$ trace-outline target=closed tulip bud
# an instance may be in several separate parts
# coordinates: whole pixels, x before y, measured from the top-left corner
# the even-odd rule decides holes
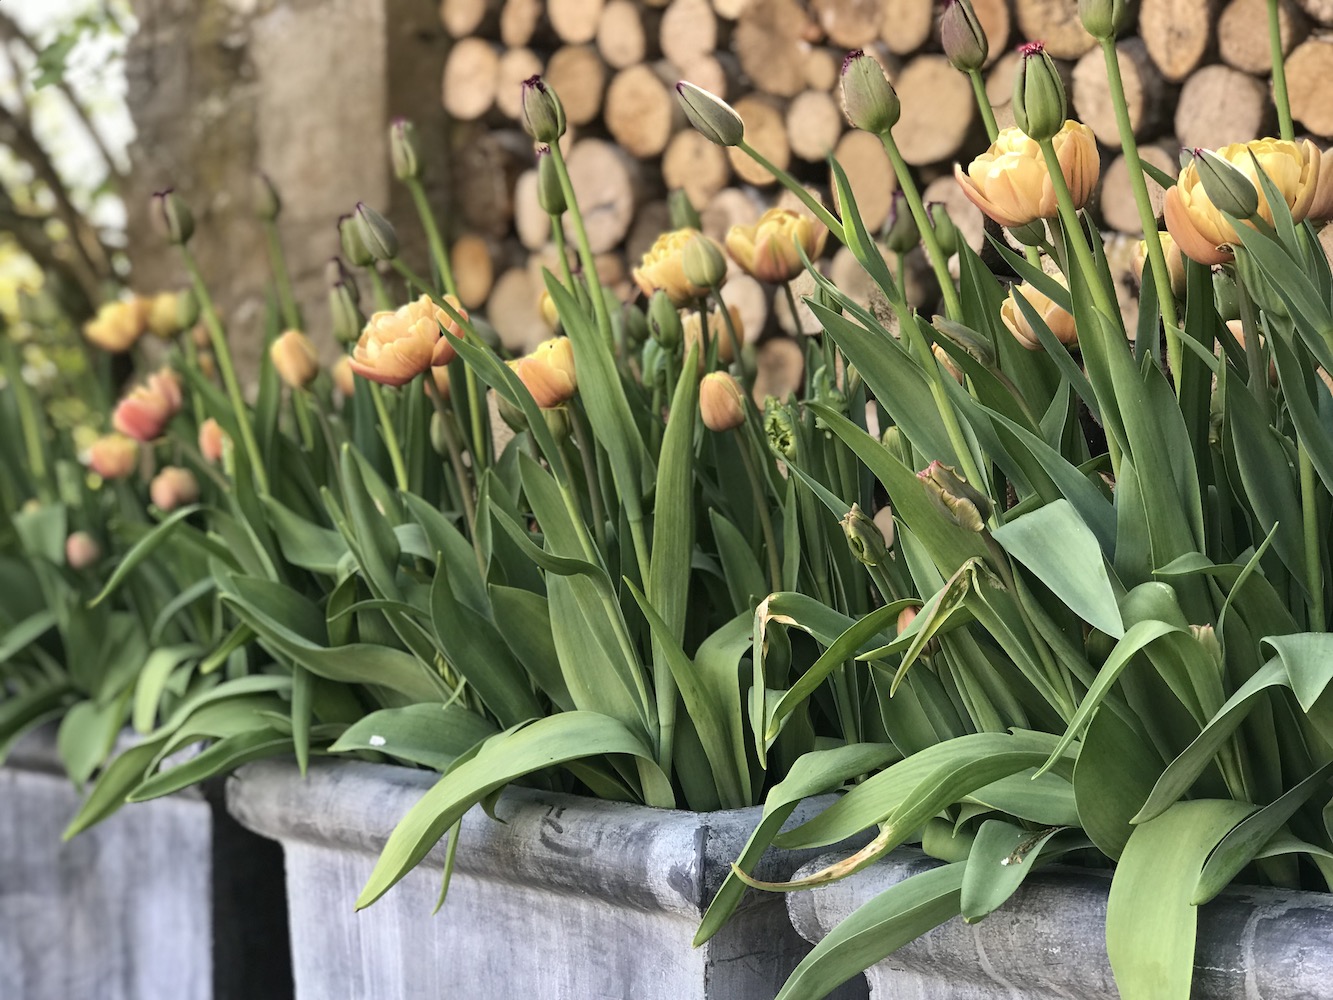
[[[355,388],[355,374],[351,365],[351,360],[349,356],[343,355],[335,363],[331,371],[333,382],[337,390],[345,399],[353,396]]]
[[[669,192],[667,203],[672,227],[676,229],[689,229],[700,230],[702,226],[700,217],[685,190],[680,187]]]
[[[884,536],[875,522],[862,511],[858,504],[853,504],[850,510],[840,522],[849,547],[854,557],[866,566],[874,567],[884,561],[887,555],[887,544]]]
[[[979,70],[984,66],[989,54],[988,38],[977,16],[970,0],[946,0],[940,22],[941,45],[946,56],[954,67],[962,72],[971,72]]]
[[[445,422],[445,414],[437,411],[431,414],[429,426],[429,437],[432,449],[440,456],[448,454],[448,435]]]
[[[87,460],[88,467],[103,480],[119,480],[129,477],[137,468],[139,455],[139,446],[136,440],[122,433],[113,433],[98,438],[89,449]]]
[[[1155,234],[1161,245],[1173,295],[1178,299],[1184,297],[1186,289],[1186,273],[1184,259],[1173,237],[1168,233],[1163,232]],[[1136,244],[1132,257],[1132,269],[1136,279],[1142,282],[1147,261],[1147,245],[1146,240]]]
[[[86,339],[97,348],[113,353],[120,353],[130,350],[147,329],[149,316],[149,302],[137,296],[132,299],[105,303],[99,309],[95,317],[84,325],[83,332]]]
[[[275,222],[281,213],[282,205],[280,196],[275,186],[267,174],[260,172],[255,175],[252,181],[252,202],[255,215],[259,220],[266,222]]]
[[[567,408],[563,406],[559,406],[551,408],[543,408],[542,416],[552,437],[560,444],[571,437],[573,429],[572,418]]]
[[[355,277],[339,257],[335,256],[329,259],[325,266],[325,281],[331,287],[341,282],[347,286],[347,291],[352,301],[359,304],[360,300],[359,289],[356,284]]]
[[[178,297],[175,293],[165,292],[153,297],[149,304],[147,319],[147,327],[150,332],[161,339],[170,339],[183,329],[179,322],[180,314]]]
[[[989,498],[975,489],[952,468],[938,461],[933,461],[926,469],[917,473],[918,479],[925,485],[930,496],[954,521],[967,530],[979,532],[985,528],[985,519],[991,514],[992,506]]]
[[[1212,661],[1219,672],[1223,669],[1225,662],[1224,653],[1213,626],[1206,625],[1190,625],[1190,632]]]
[[[890,212],[885,233],[885,244],[889,250],[901,255],[909,252],[919,244],[920,238],[919,231],[905,195],[900,189],[892,194]]]
[[[199,450],[205,461],[214,464],[220,462],[225,452],[227,441],[227,436],[216,419],[208,418],[200,425],[198,433],[198,444]]]
[[[897,425],[891,425],[882,432],[880,440],[883,446],[896,460],[905,465],[911,465],[911,456],[910,447],[901,430]]]
[[[873,522],[880,532],[887,548],[893,548],[896,532],[892,509],[887,505],[875,513]]]
[[[555,304],[548,290],[543,289],[538,301],[538,310],[545,324],[553,332],[558,329],[560,320]]]
[[[399,244],[395,229],[384,216],[363,203],[358,203],[355,215],[358,232],[364,245],[374,259],[387,261],[395,258],[399,251]]]
[[[890,131],[900,118],[901,108],[899,99],[878,61],[873,57],[858,49],[849,53],[844,59],[841,77],[842,99],[844,112],[851,126],[876,134],[882,134]]]
[[[496,411],[507,426],[517,434],[522,433],[528,429],[528,423],[524,410],[501,395],[492,391],[496,406]],[[506,363],[517,373],[518,361],[511,361]]]
[[[922,610],[917,607],[909,607],[903,609],[899,614],[896,621],[897,635],[902,636],[910,629]],[[938,641],[933,638],[925,642],[921,652],[923,656],[928,657],[934,656],[939,650],[940,646]]]
[[[958,249],[958,232],[948,213],[946,206],[940,202],[930,202],[926,207],[940,249],[946,258],[954,255]]]
[[[1259,203],[1259,193],[1257,187],[1244,173],[1212,151],[1195,149],[1194,157],[1199,179],[1209,199],[1217,209],[1238,219],[1247,220],[1257,214]]]
[[[194,503],[200,496],[199,485],[193,474],[187,469],[174,466],[166,466],[151,481],[148,493],[153,504],[164,513],[168,513],[182,506]]]
[[[538,142],[548,144],[557,142],[566,132],[566,119],[563,107],[558,97],[539,75],[535,75],[522,82],[522,113],[524,128],[532,138]]]
[[[175,300],[177,311],[176,321],[178,330],[182,331],[193,329],[200,319],[200,307],[198,299],[192,290],[184,289],[175,295]]]
[[[671,351],[681,342],[683,334],[682,322],[677,308],[664,290],[658,289],[651,297],[647,315],[648,328],[653,339],[666,350]]]
[[[557,337],[545,341],[538,345],[531,354],[520,359],[515,366],[517,374],[539,407],[549,409],[562,405],[573,397],[577,389],[577,380],[572,343],[567,337]]]
[[[315,346],[308,336],[301,331],[292,329],[284,332],[270,346],[270,359],[281,380],[293,390],[307,387],[319,374],[319,363]]]
[[[67,537],[65,548],[66,564],[75,571],[81,571],[92,566],[100,559],[101,553],[100,547],[92,535],[84,531],[76,531]]]
[[[390,125],[390,142],[391,162],[396,178],[401,181],[413,180],[420,177],[420,156],[418,135],[412,122],[403,118],[397,118]]]
[[[1006,327],[1022,346],[1029,350],[1036,351],[1042,348],[1041,341],[1018,303],[1020,295],[1042,319],[1055,337],[1061,344],[1070,345],[1077,343],[1077,330],[1073,316],[1047,296],[1028,283],[1022,283],[1011,288],[1009,294],[1001,305],[1000,318]]]
[[[709,430],[720,433],[739,427],[745,422],[745,404],[744,393],[734,378],[726,372],[711,372],[703,377],[699,389],[700,412],[704,423]]]
[[[193,215],[187,204],[171,189],[152,195],[151,219],[154,226],[162,236],[174,245],[183,245],[188,243],[194,232],[195,225]]]
[[[538,202],[543,211],[552,216],[564,215],[568,208],[558,169],[548,147],[542,146],[537,153],[538,184],[537,188]]]
[[[643,309],[636,305],[632,304],[625,307],[625,331],[627,340],[631,347],[637,348],[643,346],[650,335],[647,316]]]
[[[358,339],[365,322],[352,291],[355,287],[353,283],[337,282],[330,289],[328,297],[332,331],[336,339],[341,343],[351,343]]]
[[[1021,57],[1015,80],[1012,107],[1016,124],[1028,137],[1038,141],[1050,139],[1060,132],[1066,121],[1067,113],[1067,100],[1063,82],[1053,61],[1040,40],[1022,45],[1019,50]]]
[[[1222,271],[1217,271],[1213,275],[1214,304],[1222,321],[1238,320],[1240,316],[1239,291],[1237,284],[1234,278]]]
[[[697,232],[694,237],[685,244],[682,261],[685,278],[691,285],[711,289],[719,287],[725,279],[727,271],[727,263],[720,245],[712,239]]]
[[[690,124],[706,138],[719,146],[732,147],[742,142],[744,137],[744,122],[738,113],[727,103],[715,95],[691,83],[681,81],[676,84],[678,99]]]
[[[428,394],[432,393],[442,402],[448,402],[451,397],[451,385],[448,365],[431,367],[430,378],[425,384]]]
[[[353,266],[363,268],[371,266],[375,259],[366,245],[362,237],[360,228],[357,224],[355,216],[351,215],[345,215],[339,218],[338,226],[341,246],[343,254]]]
[[[1309,208],[1306,218],[1314,222],[1333,220],[1333,153],[1326,153],[1321,156],[1318,178],[1315,184],[1315,193]]]
[[[1085,30],[1091,35],[1099,40],[1114,39],[1128,25],[1130,12],[1129,0],[1079,0],[1078,6],[1079,16]]]
[[[795,417],[791,408],[770,395],[765,401],[763,423],[765,435],[773,449],[788,460],[794,460],[799,452],[799,437]]]
[[[965,384],[965,374],[960,368],[949,353],[938,343],[932,345],[932,353],[936,360],[950,377],[960,384]]]

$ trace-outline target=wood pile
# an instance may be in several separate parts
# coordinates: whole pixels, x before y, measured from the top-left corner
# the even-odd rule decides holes
[[[968,82],[939,52],[937,0],[441,0],[440,18],[454,41],[444,69],[443,105],[456,122],[453,153],[457,182],[453,256],[467,307],[486,310],[505,343],[518,350],[549,334],[537,308],[541,270],[555,259],[548,219],[537,204],[533,149],[519,124],[521,80],[541,72],[564,102],[570,126],[564,145],[603,279],[627,299],[637,294],[628,274],[658,232],[668,227],[667,192],[683,187],[711,235],[721,239],[731,224],[753,222],[767,206],[790,201],[766,173],[741,154],[714,146],[689,128],[675,100],[674,82],[689,80],[726,98],[745,117],[748,142],[831,202],[826,154],[834,151],[848,174],[868,226],[884,225],[896,182],[875,137],[847,128],[838,102],[839,68],[845,50],[861,47],[880,58],[902,98],[903,115],[894,135],[928,197],[945,202],[965,239],[981,248],[983,220],[957,190],[951,167],[985,149],[986,139]],[[1273,132],[1266,0],[1140,0],[1138,23],[1117,45],[1133,123],[1147,161],[1173,172],[1181,146],[1214,146]],[[1077,0],[973,0],[991,43],[985,82],[1001,127],[1013,123],[1009,106],[1018,42],[1040,37],[1066,74],[1072,114],[1090,125],[1102,145],[1103,187],[1093,209],[1106,229],[1135,234],[1139,229],[1100,49],[1077,20]],[[1280,13],[1296,127],[1322,143],[1333,135],[1333,0],[1284,0]],[[747,339],[755,339],[770,322],[795,329],[784,300],[776,307],[771,289],[747,279],[732,281],[728,292],[745,314]],[[848,259],[831,244],[824,263],[856,285]],[[931,294],[928,281],[913,285],[924,299]]]

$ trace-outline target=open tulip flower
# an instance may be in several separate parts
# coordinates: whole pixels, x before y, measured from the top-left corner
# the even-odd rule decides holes
[[[92,471],[105,480],[119,480],[128,477],[137,467],[139,455],[138,442],[133,438],[122,433],[113,433],[101,437],[94,441],[88,452],[87,465]]]
[[[1282,195],[1296,223],[1303,221],[1314,204],[1321,180],[1321,153],[1309,140],[1299,143],[1269,138],[1231,144],[1217,150],[1215,155],[1248,177],[1258,192],[1258,216],[1271,225],[1274,215],[1257,177],[1256,163]],[[1197,262],[1210,266],[1230,261],[1234,255],[1228,245],[1238,242],[1236,230],[1212,201],[1205,190],[1196,164],[1192,162],[1182,169],[1176,184],[1167,191],[1164,205],[1166,226],[1184,254]]]
[[[457,336],[459,328],[447,311],[439,307],[425,294],[417,300],[394,311],[381,311],[372,315],[351,355],[351,368],[356,374],[373,381],[392,386],[401,386],[433,366],[448,364],[455,351],[448,340],[442,337],[441,329],[449,329]]]
[[[664,233],[657,238],[648,252],[644,254],[640,266],[632,271],[633,279],[645,295],[649,297],[657,290],[663,290],[677,308],[692,303],[708,293],[707,288],[694,285],[686,277],[684,269],[684,249],[698,234],[697,229],[683,228]]]
[[[966,171],[959,165],[955,165],[955,176],[968,199],[990,218],[1005,228],[1021,227],[1036,220],[1054,218],[1058,213],[1056,194],[1039,144],[1015,126],[1002,130],[990,148],[971,162]],[[1052,141],[1076,208],[1082,208],[1094,190],[1099,179],[1100,165],[1094,134],[1087,125],[1068,119]]]
[[[178,377],[167,368],[150,376],[145,384],[136,387],[118,403],[111,421],[117,431],[141,443],[149,443],[161,436],[167,425],[182,407],[182,396]]]
[[[149,300],[137,296],[129,300],[108,302],[99,309],[95,317],[83,326],[85,338],[99,349],[113,353],[121,353],[129,350],[148,328],[150,305]]]
[[[750,275],[761,281],[775,283],[791,282],[804,268],[801,251],[811,260],[817,258],[824,248],[828,233],[824,226],[808,216],[783,208],[772,208],[765,212],[753,226],[732,226],[726,237],[726,246],[733,259]]]

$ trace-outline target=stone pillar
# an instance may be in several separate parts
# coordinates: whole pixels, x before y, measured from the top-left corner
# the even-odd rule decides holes
[[[221,303],[241,365],[254,358],[260,346],[269,274],[263,231],[252,215],[252,178],[262,170],[283,194],[282,237],[308,330],[331,352],[322,270],[338,249],[335,220],[361,200],[382,210],[398,225],[407,256],[419,270],[425,267],[424,243],[407,192],[394,181],[388,159],[387,132],[393,117],[414,119],[427,151],[427,188],[442,211],[448,186],[447,124],[438,94],[447,44],[434,5],[420,0],[132,0],[140,26],[128,54],[129,102],[139,134],[131,149],[134,168],[129,194],[129,242],[136,288],[147,293],[181,284],[185,278],[171,247],[165,247],[147,224],[145,206],[152,191],[173,186],[193,207],[199,225],[193,246],[212,290]]]

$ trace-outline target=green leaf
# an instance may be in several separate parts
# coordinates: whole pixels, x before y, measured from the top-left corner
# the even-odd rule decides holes
[[[141,781],[160,747],[167,740],[165,736],[148,740],[121,753],[103,769],[92,790],[62,835],[62,840],[66,841],[111,815],[124,804],[126,794]]]
[[[347,544],[339,532],[316,525],[294,513],[271,496],[262,496],[261,500],[267,508],[272,522],[272,528],[282,550],[283,557],[292,564],[316,573],[331,576],[337,575],[339,565],[349,552]]]
[[[655,769],[652,752],[638,737],[613,718],[589,712],[569,712],[549,717],[502,732],[483,743],[471,758],[459,764],[426,793],[394,829],[355,905],[360,910],[376,901],[424,858],[436,842],[474,805],[515,779],[568,761],[619,753],[640,758],[646,768]],[[657,772],[656,780],[666,785],[666,777]]]
[[[1061,830],[1052,828],[1035,832],[1005,821],[993,819],[982,822],[968,855],[961,888],[960,910],[965,922],[972,923],[981,920],[1006,902],[1020,886],[1039,858],[1044,847]]]
[[[137,682],[132,717],[133,728],[142,735],[153,729],[163,693],[172,674],[183,664],[202,655],[204,648],[196,644],[175,645],[153,649],[143,666]]]
[[[1204,861],[1213,848],[1254,807],[1245,803],[1215,800],[1179,801],[1159,816],[1136,827],[1116,867],[1107,903],[1106,944],[1121,1000],[1189,1000],[1192,986],[1198,911],[1192,900]]]
[[[290,734],[267,728],[258,728],[222,738],[185,762],[147,778],[129,792],[126,802],[143,802],[179,791],[213,776],[227,773],[248,762],[293,751],[293,742]]]
[[[548,601],[545,597],[527,590],[492,584],[489,589],[490,599],[501,635],[518,661],[526,670],[538,687],[562,711],[574,710],[575,706],[564,677],[555,644]]]
[[[91,701],[82,701],[70,708],[62,721],[57,734],[57,749],[70,779],[77,785],[82,786],[100,765],[111,751],[125,719],[125,699],[121,698],[104,706]]]
[[[1148,797],[1163,770],[1163,763],[1149,740],[1107,706],[1102,706],[1094,715],[1081,743],[1073,774],[1073,787],[1078,814],[1078,823],[1100,851],[1113,859],[1119,858],[1133,830],[1132,821]]]
[[[418,704],[372,712],[349,726],[329,749],[331,753],[371,751],[443,772],[460,756],[497,732],[493,724],[476,713],[456,705],[430,705]]]
[[[196,504],[179,508],[157,525],[125,554],[102,590],[89,604],[94,608],[112,594],[137,566],[150,556],[171,537],[177,526],[192,514],[204,508]],[[220,547],[216,554],[226,562],[230,562],[230,556],[225,548]]]
[[[4,664],[55,627],[57,620],[55,614],[48,610],[42,610],[29,616],[9,629],[0,636],[0,664]]]

